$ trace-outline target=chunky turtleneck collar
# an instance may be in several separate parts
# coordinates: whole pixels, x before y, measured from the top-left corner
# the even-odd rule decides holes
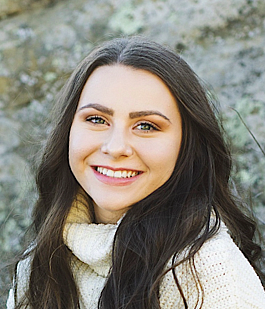
[[[100,276],[106,278],[109,272],[111,265],[111,254],[114,236],[116,232],[119,222],[116,224],[99,224],[91,223],[91,219],[89,214],[89,210],[83,202],[79,200],[74,202],[71,208],[65,224],[63,235],[64,242],[72,252],[79,260],[87,265],[96,273]]]
[[[194,256],[194,264],[200,279],[200,283],[204,288],[203,299],[203,309],[216,308],[217,303],[219,308],[236,308],[247,309],[251,308],[259,309],[264,308],[265,300],[265,295],[261,284],[255,272],[231,238],[227,232],[226,226],[222,224],[218,233],[205,242],[201,248]],[[71,267],[79,294],[80,309],[97,309],[100,296],[106,282],[111,266],[111,254],[113,241],[119,222],[116,224],[92,224],[88,209],[81,201],[73,203],[63,231],[64,242],[73,253]],[[198,287],[194,275],[194,271],[190,266],[189,262],[184,262],[176,267],[176,272],[189,307],[194,308],[198,305]],[[183,307],[183,301],[171,272],[167,272],[162,281],[159,290],[159,296],[160,304],[162,309],[172,309]],[[19,279],[22,283],[21,274],[17,274]],[[21,295],[21,287],[18,294]],[[169,261],[169,268],[172,262]],[[27,283],[27,278],[23,280]],[[24,266],[26,270],[29,267]],[[11,298],[14,296],[11,292]],[[14,307],[9,306],[10,309]]]

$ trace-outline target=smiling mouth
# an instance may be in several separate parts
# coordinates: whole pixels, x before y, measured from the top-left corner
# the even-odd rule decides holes
[[[134,177],[138,175],[143,172],[138,171],[124,170],[113,170],[98,166],[93,168],[99,173],[108,177],[115,178],[130,178]]]

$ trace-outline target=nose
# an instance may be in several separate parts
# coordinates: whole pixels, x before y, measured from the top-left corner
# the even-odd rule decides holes
[[[102,144],[101,151],[105,154],[107,154],[116,159],[122,157],[129,157],[133,154],[133,150],[129,142],[129,138],[121,128],[113,128],[113,130],[111,130],[106,138],[105,142]]]

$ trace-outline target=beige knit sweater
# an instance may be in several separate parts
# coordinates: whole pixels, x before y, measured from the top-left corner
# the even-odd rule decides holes
[[[265,293],[260,281],[253,269],[228,234],[226,227],[222,225],[219,233],[206,242],[195,257],[195,264],[204,292],[202,309],[265,309]],[[97,309],[97,303],[110,269],[111,263],[111,250],[114,236],[119,222],[115,225],[91,224],[86,208],[79,206],[71,209],[64,231],[64,239],[65,243],[73,253],[72,268],[80,296],[80,304],[82,309]],[[184,308],[183,302],[174,280],[171,271],[165,275],[160,288],[160,303],[162,309]],[[185,263],[175,268],[190,309],[197,308],[198,292],[189,266]],[[27,286],[28,278],[28,261],[24,260],[18,267],[18,299],[22,296]],[[14,309],[14,304],[13,290],[11,288],[7,305],[7,309]]]

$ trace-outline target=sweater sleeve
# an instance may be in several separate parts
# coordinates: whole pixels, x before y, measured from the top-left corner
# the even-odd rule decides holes
[[[202,303],[202,309],[265,309],[265,292],[259,279],[254,270],[247,260],[228,234],[226,227],[222,226],[218,234],[213,237],[206,242],[195,256],[194,263],[197,275],[194,276],[194,272],[187,261],[175,268],[176,274],[186,299],[189,308],[199,308]],[[171,270],[165,276],[162,282],[160,290],[160,303],[162,309],[184,308],[184,304],[175,282]],[[203,293],[200,289],[196,278],[198,278],[203,290]]]

